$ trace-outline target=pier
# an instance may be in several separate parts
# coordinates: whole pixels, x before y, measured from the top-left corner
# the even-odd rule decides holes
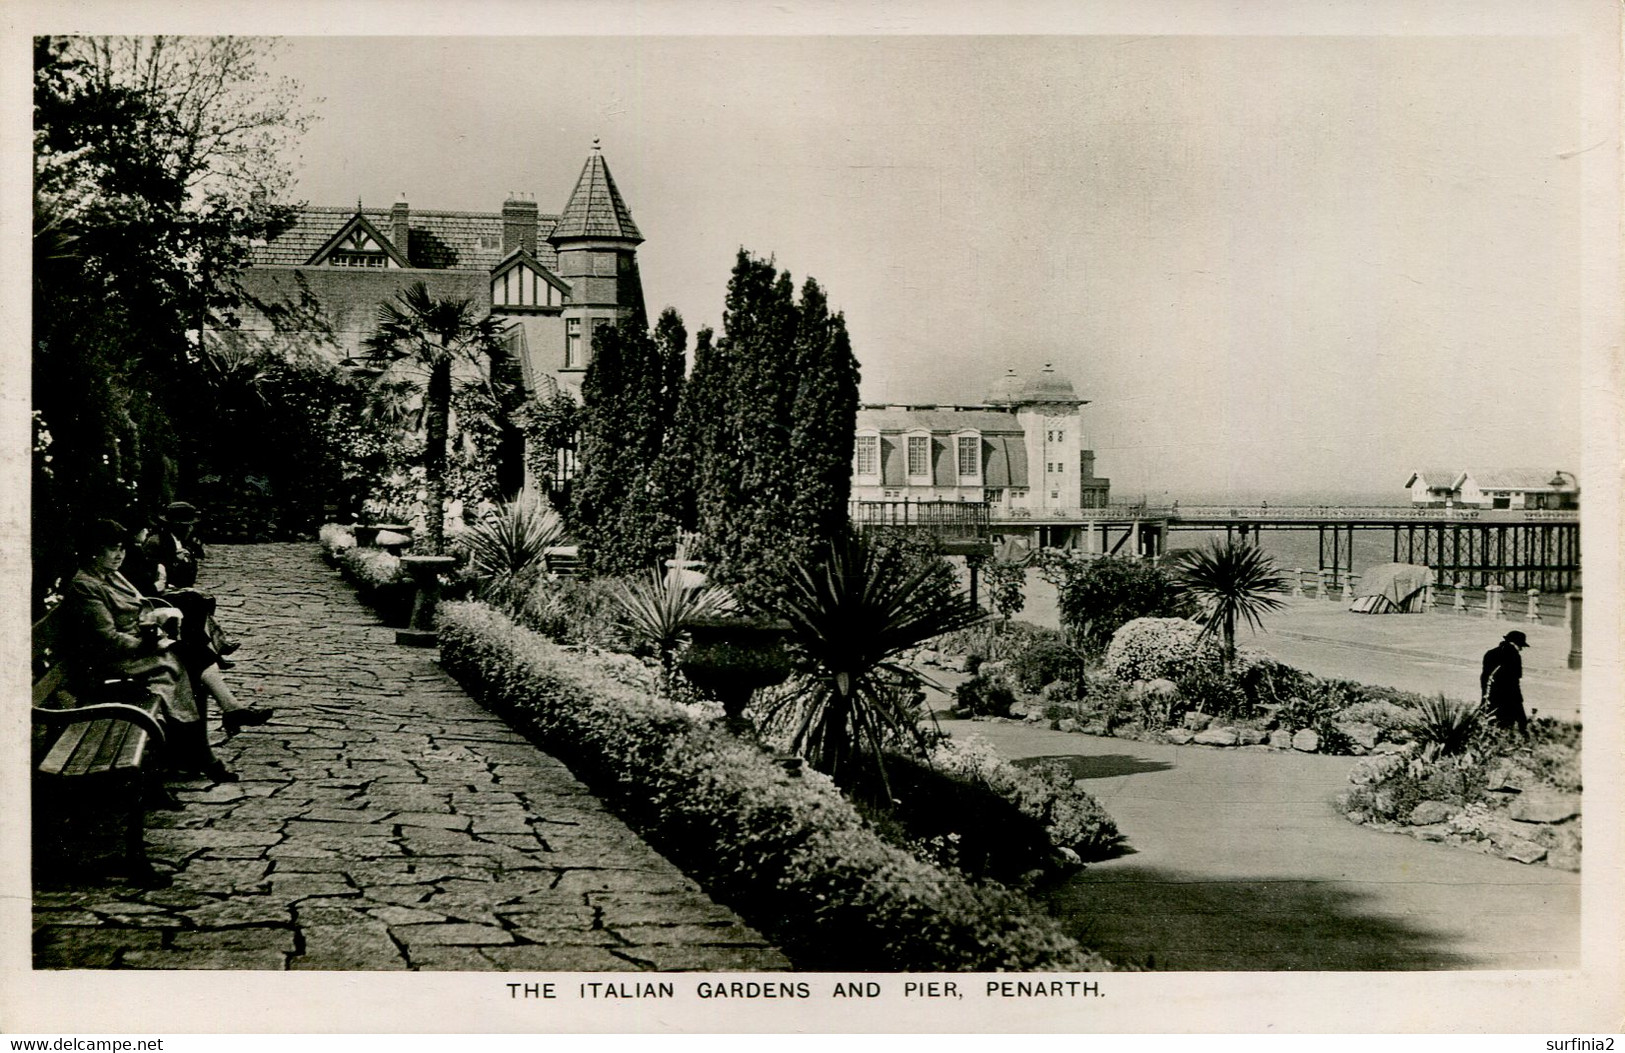
[[[1096,508],[1060,508],[1036,511],[980,502],[918,501],[853,501],[852,514],[855,525],[931,532],[957,547],[971,541],[991,541],[1010,536],[1026,537],[1036,547],[1068,548],[1096,554],[1158,558],[1167,552],[1172,531],[1224,531],[1228,537],[1257,540],[1264,530],[1317,531],[1319,567],[1336,585],[1353,570],[1353,543],[1356,532],[1380,531],[1390,536],[1392,560],[1429,566],[1440,585],[1479,589],[1498,584],[1509,590],[1572,591],[1580,586],[1579,511],[1416,507],[1400,506],[1244,506],[1119,504]]]

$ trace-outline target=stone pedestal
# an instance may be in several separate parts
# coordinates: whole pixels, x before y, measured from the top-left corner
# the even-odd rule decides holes
[[[415,589],[413,607],[408,628],[396,632],[396,642],[403,645],[429,647],[437,646],[438,641],[434,626],[434,617],[439,595],[439,574],[451,568],[456,562],[452,556],[403,556],[402,563],[412,578]]]

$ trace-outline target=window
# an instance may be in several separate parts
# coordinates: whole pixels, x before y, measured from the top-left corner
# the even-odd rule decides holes
[[[1055,501],[1059,499],[1059,491],[1050,491],[1050,500]]]
[[[388,259],[383,253],[352,253],[336,252],[328,257],[329,266],[346,267],[383,268],[388,267]]]
[[[879,474],[878,436],[858,436],[855,441],[855,474],[862,476],[874,476]]]
[[[980,476],[980,442],[978,438],[973,436],[962,436],[957,439],[958,463],[958,474],[963,478],[975,478]]]
[[[581,320],[577,318],[566,319],[566,344],[565,369],[576,369],[585,367],[581,345]]]
[[[929,438],[925,436],[909,436],[907,440],[907,471],[910,476],[926,476],[930,474],[929,463]]]
[[[1064,443],[1064,431],[1060,430],[1057,430],[1056,435],[1056,441],[1060,443]]]

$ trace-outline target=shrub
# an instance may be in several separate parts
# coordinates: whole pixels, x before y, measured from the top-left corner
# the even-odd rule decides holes
[[[1059,578],[1058,593],[1061,623],[1082,651],[1094,658],[1105,652],[1119,629],[1134,620],[1146,618],[1183,618],[1195,613],[1194,605],[1166,571],[1142,560],[1106,556],[1086,562],[1068,561],[1050,565],[1050,574]]]
[[[386,625],[402,627],[409,621],[415,589],[400,559],[381,549],[356,547],[344,551],[339,557],[339,565],[342,575],[356,587],[358,598],[373,608]]]
[[[1189,666],[1176,680],[1180,695],[1190,709],[1217,717],[1245,717],[1251,714],[1252,702],[1237,679],[1216,666],[1198,663]]]
[[[1204,636],[1200,625],[1181,618],[1138,618],[1127,623],[1117,630],[1105,652],[1104,667],[1121,681],[1164,678],[1175,680],[1191,667],[1199,663],[1214,665],[1220,662],[1220,645],[1212,638]]]
[[[680,707],[628,686],[606,673],[591,655],[567,652],[481,603],[454,603],[441,608],[442,661],[478,700],[514,719],[556,753],[651,843],[784,950],[801,969],[820,971],[969,971],[1110,968],[1102,959],[1078,947],[1026,898],[997,886],[977,886],[881,841],[829,781],[814,774],[795,779],[758,748],[689,718]]]
[[[1319,752],[1333,754],[1347,754],[1353,752],[1354,742],[1337,725],[1347,700],[1337,683],[1321,683],[1308,697],[1294,696],[1276,712],[1276,720],[1279,727],[1290,732],[1308,729],[1315,732],[1319,739]]]
[[[671,671],[675,652],[690,626],[696,619],[717,617],[731,610],[734,602],[725,589],[703,583],[691,583],[680,569],[664,573],[653,567],[643,575],[612,582],[610,594],[616,607],[616,622],[634,644],[654,654],[664,670]],[[679,562],[683,558],[679,548]]]
[[[977,674],[960,683],[955,690],[955,706],[958,713],[968,716],[982,716],[1009,717],[1017,700],[1010,688],[1001,678]]]
[[[330,565],[337,565],[340,554],[355,547],[356,540],[350,527],[330,523],[320,526],[318,536],[324,560]]]
[[[1052,847],[1073,852],[1082,860],[1098,860],[1110,855],[1123,841],[1114,821],[1091,795],[1080,788],[1062,761],[1042,761],[1018,766],[1003,759],[985,740],[974,736],[966,740],[945,740],[932,751],[930,761],[940,770],[977,780],[1043,825]]]
[[[1008,659],[1008,673],[1022,691],[1036,693],[1049,684],[1059,681],[1079,682],[1087,672],[1087,662],[1083,653],[1067,643],[1060,633],[1047,633],[1041,636],[1035,636],[1025,647],[1018,650]]]

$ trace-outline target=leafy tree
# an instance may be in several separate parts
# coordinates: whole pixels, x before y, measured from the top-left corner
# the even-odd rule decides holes
[[[638,314],[595,337],[593,356],[583,381],[582,448],[581,468],[572,493],[572,521],[581,538],[584,560],[596,573],[623,574],[643,569],[671,552],[676,540],[676,518],[657,482],[657,463],[677,413],[685,365],[686,332],[677,311],[667,308],[651,334]]]
[[[500,352],[497,342],[499,325],[491,316],[479,316],[470,300],[434,299],[423,282],[415,282],[379,307],[377,330],[363,342],[373,367],[421,378],[424,408],[427,551],[436,555],[444,551],[444,517],[454,362],[462,361],[481,371],[488,370],[491,356]]]
[[[1282,608],[1284,604],[1276,595],[1287,591],[1287,580],[1277,570],[1272,558],[1250,543],[1229,539],[1181,555],[1177,562],[1180,586],[1201,604],[1205,634],[1222,633],[1224,667],[1227,673],[1234,664],[1236,621],[1241,619],[1254,628],[1261,628],[1263,614]]]
[[[1133,558],[1105,557],[1093,560],[1052,564],[1046,572],[1058,578],[1059,618],[1077,646],[1093,659],[1102,655],[1118,628],[1137,618],[1188,617],[1195,607],[1173,578],[1156,565]]]
[[[859,366],[852,353],[843,315],[829,313],[826,296],[815,280],[809,277],[802,287],[795,350],[797,386],[791,409],[789,460],[793,483],[787,523],[792,537],[811,540],[834,537],[848,521],[854,424],[859,400]]]
[[[984,617],[960,592],[946,593],[932,586],[932,567],[923,564],[912,570],[902,551],[880,549],[858,534],[843,530],[843,536],[828,542],[817,560],[795,559],[771,592],[771,609],[791,625],[790,634],[799,682],[767,706],[767,720],[787,731],[791,747],[837,781],[857,779],[867,770],[883,770],[882,751],[903,749],[922,755],[928,745],[914,703],[921,681],[918,673],[895,660],[903,652],[941,634],[968,627]],[[873,768],[863,763],[865,755],[873,760]]]
[[[35,473],[34,530],[36,567],[63,561],[73,525],[135,504],[149,512],[194,482],[205,451],[233,442],[211,412],[228,377],[200,336],[208,328],[230,327],[240,294],[234,279],[254,238],[274,235],[288,219],[288,210],[270,204],[288,184],[287,146],[311,120],[294,106],[292,83],[267,79],[261,65],[275,45],[256,38],[40,38],[34,42],[34,405],[42,430],[51,435],[49,472],[42,459]]]

